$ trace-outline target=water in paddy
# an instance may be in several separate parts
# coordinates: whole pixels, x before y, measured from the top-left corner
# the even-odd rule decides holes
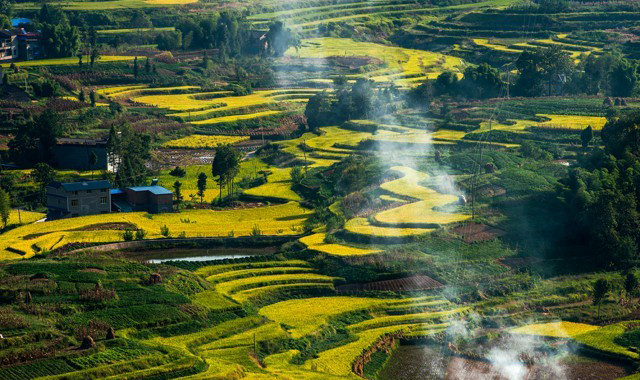
[[[378,380],[494,380],[546,379],[553,380],[612,380],[627,376],[632,373],[631,369],[622,364],[609,361],[605,361],[575,353],[567,353],[553,362],[553,366],[534,365],[533,367],[526,367],[518,373],[512,372],[508,374],[510,367],[506,366],[501,370],[495,367],[489,361],[474,360],[462,357],[445,355],[438,345],[400,345],[393,353],[384,367],[378,375]]]
[[[126,253],[127,257],[151,263],[160,263],[168,261],[211,261],[227,259],[233,259],[263,255],[270,255],[276,252],[276,247],[248,248],[221,248],[199,249],[173,249]]]

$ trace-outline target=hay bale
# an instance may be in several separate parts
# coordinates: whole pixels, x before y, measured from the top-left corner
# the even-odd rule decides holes
[[[82,341],[81,346],[80,344],[80,349],[84,350],[87,349],[94,348],[96,347],[96,343],[95,342],[91,336],[85,336]]]
[[[149,278],[149,282],[150,284],[154,284],[161,283],[162,281],[162,276],[158,273],[152,273]]]

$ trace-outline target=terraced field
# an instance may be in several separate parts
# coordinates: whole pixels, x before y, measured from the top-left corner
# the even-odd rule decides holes
[[[366,73],[364,76],[379,82],[395,82],[401,86],[409,86],[418,84],[428,78],[435,79],[442,71],[451,71],[461,73],[464,67],[464,62],[459,58],[442,54],[420,50],[407,49],[366,42],[358,42],[350,39],[336,38],[315,38],[304,40],[301,48],[288,50],[286,55],[304,58],[326,58],[339,56],[374,57],[384,62],[388,67]],[[354,75],[351,77],[358,77],[363,75]]]
[[[171,148],[200,149],[215,148],[222,144],[233,144],[248,140],[249,136],[233,136],[199,135],[192,135],[182,138],[168,141],[163,144],[164,147]]]
[[[78,65],[78,57],[69,57],[67,58],[56,58],[44,59],[29,61],[21,61],[15,62],[15,65],[19,67],[32,67],[43,66],[66,65]],[[126,61],[130,61],[134,60],[135,56],[107,55],[103,55],[98,58],[97,63],[118,62]],[[10,64],[4,63],[5,64],[0,64],[0,66],[5,68],[10,66]],[[89,61],[89,55],[83,57],[84,61],[87,62]]]
[[[100,243],[123,241],[122,231],[110,230],[106,227],[96,231],[90,227],[118,223],[126,223],[145,230],[148,238],[162,238],[161,232],[162,226],[167,226],[174,237],[182,234],[186,237],[203,237],[246,236],[257,233],[268,235],[288,235],[301,233],[301,224],[311,212],[293,201],[285,204],[254,208],[222,211],[202,210],[185,210],[178,214],[169,213],[150,216],[141,212],[87,216],[28,225],[13,229],[4,233],[0,248],[1,259],[17,259],[22,256],[15,252],[22,252],[24,257],[30,257],[43,250],[51,250],[72,242]]]
[[[261,90],[248,95],[240,96],[226,96],[229,92],[222,91],[158,95],[131,96],[132,101],[139,103],[166,109],[170,111],[169,116],[185,121],[197,123],[201,125],[249,119],[276,114],[277,111],[263,109],[299,99],[307,99],[319,89],[280,89],[278,90]],[[278,100],[277,96],[288,95],[288,100]]]

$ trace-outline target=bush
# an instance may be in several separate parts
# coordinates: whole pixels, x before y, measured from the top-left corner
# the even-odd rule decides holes
[[[182,168],[178,166],[177,166],[169,173],[171,176],[183,178],[186,174],[186,171]]]
[[[169,228],[165,225],[161,227],[161,235],[165,237],[169,237],[170,236],[170,232]]]
[[[144,229],[137,229],[135,233],[135,236],[136,240],[143,240],[145,237],[147,233],[146,232]]]
[[[131,230],[128,229],[123,232],[123,239],[126,241],[132,241],[134,237],[134,234],[132,230]]]

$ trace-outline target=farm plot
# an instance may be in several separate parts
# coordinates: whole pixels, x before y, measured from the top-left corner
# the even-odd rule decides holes
[[[296,234],[301,231],[301,225],[311,212],[303,208],[296,202],[256,208],[218,211],[206,210],[185,210],[180,213],[174,213],[151,215],[139,212],[86,216],[22,226],[6,232],[0,244],[0,259],[16,259],[22,257],[10,249],[21,251],[27,258],[44,249],[53,249],[69,243],[85,242],[89,243],[110,242],[123,240],[122,231],[106,230],[94,231],[91,226],[104,224],[127,223],[145,230],[148,238],[162,238],[161,229],[165,226],[169,229],[169,233],[175,236],[182,234],[186,237],[203,237],[246,236],[254,234],[277,235],[287,235]]]
[[[318,89],[282,89],[278,90],[267,90],[257,91],[251,94],[242,96],[225,96],[229,93],[221,91],[186,94],[152,95],[131,97],[133,101],[166,109],[173,112],[168,115],[186,121],[194,122],[199,121],[203,124],[214,124],[217,117],[238,116],[242,115],[246,120],[250,114],[254,117],[265,116],[263,107],[272,106],[290,101],[291,99],[280,101],[274,97],[286,94],[290,94],[294,98],[308,99],[310,93],[318,92]]]
[[[75,11],[102,11],[124,9],[132,9],[154,7],[185,5],[197,2],[197,0],[112,0],[108,1],[57,1],[50,4],[58,6],[66,10]],[[31,10],[40,9],[41,4],[37,2],[22,2],[16,5],[16,9]]]
[[[567,338],[571,338],[581,334],[587,333],[598,329],[600,327],[591,325],[564,321],[552,322],[548,323],[527,325],[510,330],[511,334],[517,334],[534,335],[548,337]]]
[[[67,58],[55,58],[15,62],[15,65],[19,67],[36,67],[41,66],[64,65],[77,65],[78,61],[78,57],[69,57]],[[130,61],[134,60],[135,56],[105,55],[104,56],[100,56],[96,62],[99,63],[115,62],[124,61]],[[5,68],[10,66],[10,64],[1,64],[0,66]],[[84,56],[85,62],[89,61],[89,56]]]
[[[406,167],[393,167],[392,170],[398,171],[404,174],[402,178],[382,184],[380,188],[400,196],[415,198],[418,202],[411,203],[378,213],[374,217],[375,223],[385,226],[393,226],[427,228],[432,228],[440,225],[463,221],[469,218],[470,216],[454,212],[447,212],[435,210],[436,207],[441,207],[452,204],[458,201],[458,196],[449,194],[443,194],[431,189],[422,186],[418,183],[430,177],[426,174]]]
[[[222,144],[233,144],[248,140],[249,136],[230,136],[218,135],[220,136],[212,135],[193,135],[182,138],[168,141],[163,144],[164,147],[170,148],[193,149],[200,149],[215,148]]]
[[[367,255],[381,252],[380,250],[364,248],[360,248],[348,245],[333,243],[327,243],[324,241],[326,236],[324,233],[316,233],[300,239],[298,240],[305,245],[308,249],[332,255],[343,256],[354,256]]]
[[[316,38],[304,40],[301,48],[297,50],[291,49],[287,51],[286,55],[304,58],[327,58],[335,56],[356,56],[375,57],[385,62],[387,68],[369,72],[365,76],[378,82],[391,82],[395,81],[404,86],[413,85],[428,78],[432,79],[437,77],[443,71],[451,71],[461,73],[464,62],[459,58],[432,52],[395,47],[366,42],[358,42],[350,39],[338,38]]]

